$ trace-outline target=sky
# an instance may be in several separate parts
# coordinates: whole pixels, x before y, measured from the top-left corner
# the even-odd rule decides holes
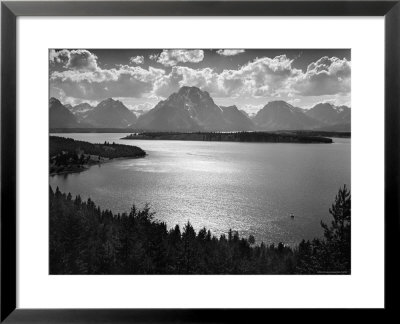
[[[49,54],[49,86],[50,96],[58,98],[62,103],[75,105],[84,102],[94,105],[107,98],[111,98],[122,101],[129,109],[146,111],[152,108],[161,100],[178,91],[181,86],[195,86],[210,93],[216,104],[224,106],[235,105],[251,114],[255,113],[269,102],[276,100],[284,100],[297,107],[310,108],[318,103],[327,102],[337,105],[351,106],[351,49],[50,49]]]

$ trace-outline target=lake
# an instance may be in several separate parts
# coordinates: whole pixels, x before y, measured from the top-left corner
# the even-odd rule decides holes
[[[69,192],[73,195],[79,194],[84,199],[89,197],[103,209],[109,209],[116,213],[128,212],[133,203],[142,208],[147,202],[156,214],[154,218],[167,223],[169,228],[177,224],[182,226],[189,221],[197,231],[204,226],[217,236],[231,229],[246,237],[251,234],[255,236],[256,242],[296,244],[303,239],[310,239],[322,235],[320,220],[327,222],[331,219],[328,211],[340,186],[346,184],[350,189],[351,173],[351,139],[334,138],[334,144],[245,143],[223,142],[127,140],[119,140],[127,134],[53,134],[93,143],[114,142],[122,144],[139,146],[149,154],[144,158],[117,160],[90,168],[84,172],[50,177],[50,184],[54,189],[58,186],[62,192]]]

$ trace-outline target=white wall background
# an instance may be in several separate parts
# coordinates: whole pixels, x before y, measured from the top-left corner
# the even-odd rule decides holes
[[[18,306],[27,308],[46,307],[100,307],[229,307],[383,307],[383,237],[384,223],[383,204],[384,92],[384,22],[383,18],[209,18],[36,18],[19,18],[18,27],[18,218]],[[353,205],[352,272],[351,276],[48,276],[48,123],[48,48],[64,48],[70,48],[268,48],[352,48],[352,201]],[[375,136],[367,135],[372,127]],[[372,187],[374,191],[374,199],[370,199]]]

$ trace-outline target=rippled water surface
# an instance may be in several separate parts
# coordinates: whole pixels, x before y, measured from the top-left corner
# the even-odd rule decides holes
[[[189,220],[197,230],[204,226],[217,235],[225,233],[231,228],[246,236],[253,234],[258,242],[283,242],[287,244],[298,243],[302,238],[310,239],[321,234],[320,220],[329,221],[328,210],[340,186],[346,183],[350,188],[350,151],[351,145],[349,139],[334,139],[334,144],[237,143],[219,142],[123,140],[118,140],[125,134],[55,134],[57,135],[95,143],[106,141],[139,146],[149,154],[145,158],[118,160],[98,166],[93,166],[86,172],[50,177],[50,184],[54,189],[57,185],[61,191],[92,198],[96,204],[116,212],[128,211],[133,203],[142,207],[147,201],[156,213],[156,218],[165,222],[170,226],[177,224],[183,225]],[[294,220],[289,216],[295,214]]]

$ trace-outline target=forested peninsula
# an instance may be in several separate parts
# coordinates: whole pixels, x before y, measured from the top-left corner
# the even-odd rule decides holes
[[[309,132],[306,133],[291,131],[285,132],[149,132],[133,133],[120,139],[129,140],[138,140],[136,139],[145,140],[173,140],[196,141],[215,141],[238,142],[252,142],[275,143],[323,143],[328,144],[334,142],[331,138],[320,136],[320,133],[316,134]]]
[[[76,172],[80,172],[85,170],[92,165],[106,162],[118,158],[135,158],[144,157],[147,153],[140,148],[135,146],[118,144],[105,142],[102,144],[94,144],[82,141],[78,141],[73,139],[55,136],[50,136],[49,145],[50,166],[49,171],[51,175]]]

